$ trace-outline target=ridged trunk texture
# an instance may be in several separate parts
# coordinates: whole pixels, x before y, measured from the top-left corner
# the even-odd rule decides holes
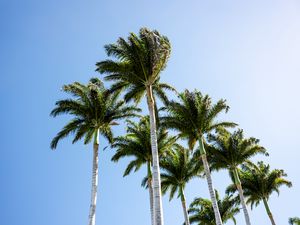
[[[153,95],[151,86],[147,86],[147,100],[149,112],[150,120],[150,130],[151,138],[152,160],[152,177],[153,195],[154,221],[154,225],[164,225],[163,216],[162,200],[161,193],[161,185],[160,174],[159,159],[157,141],[156,125],[155,110]]]
[[[93,157],[92,176],[92,180],[91,199],[89,215],[89,225],[95,225],[96,211],[97,194],[98,184],[98,158],[99,140],[99,131],[96,131],[95,136],[93,147]]]
[[[207,159],[206,152],[204,147],[202,137],[199,141],[199,145],[200,149],[201,157],[203,164],[206,178],[209,190],[210,197],[212,202],[214,212],[216,223],[216,225],[223,225],[222,222],[221,216],[220,214],[214,189],[211,176],[209,165]]]
[[[268,205],[266,198],[263,198],[263,202],[268,215],[270,219],[272,225],[276,225],[275,221],[274,220],[273,216]]]
[[[240,181],[238,173],[236,169],[232,169],[234,170],[232,171],[234,175],[235,184],[237,188],[239,195],[243,211],[245,219],[246,225],[251,225],[250,219],[248,211],[244,197],[243,192],[242,185]]]
[[[185,221],[185,225],[190,225],[189,216],[188,218],[188,213],[186,205],[186,201],[184,191],[182,187],[181,190],[181,201],[184,215]]]
[[[147,180],[149,192],[150,207],[151,219],[151,225],[154,225],[154,220],[153,216],[154,218],[153,211],[153,192],[152,181],[152,177],[151,164],[149,163],[147,164],[148,168],[148,180]]]

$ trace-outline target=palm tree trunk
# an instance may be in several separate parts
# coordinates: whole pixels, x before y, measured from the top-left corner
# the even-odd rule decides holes
[[[270,219],[272,225],[276,225],[272,214],[268,205],[266,198],[263,198],[263,202],[268,215]]]
[[[99,131],[98,129],[95,133],[93,148],[93,161],[92,176],[92,180],[91,199],[89,215],[89,225],[95,225],[96,207],[97,198],[98,180],[98,158],[99,140]]]
[[[154,225],[153,210],[153,191],[152,182],[152,178],[151,163],[149,162],[147,163],[148,171],[148,175],[147,173],[148,180],[147,180],[149,192],[150,205],[151,219],[151,225]]]
[[[211,199],[213,207],[216,223],[216,225],[222,225],[222,221],[218,206],[216,197],[215,192],[213,186],[210,170],[209,165],[207,159],[206,153],[203,142],[202,137],[201,137],[199,141],[199,144],[201,156],[204,168],[206,178],[208,186]]]
[[[155,109],[153,95],[151,86],[147,86],[146,91],[147,89],[147,100],[149,112],[150,120],[150,130],[151,138],[152,160],[152,174],[153,198],[154,214],[153,219],[154,217],[154,225],[164,225],[163,216],[162,200],[161,195],[161,185],[160,174],[159,159],[158,152],[157,139],[156,126]]]
[[[183,209],[183,211],[185,219],[185,225],[190,225],[189,216],[188,218],[188,213],[186,205],[186,201],[184,191],[182,187],[181,188],[181,201]]]
[[[244,197],[243,192],[241,181],[240,181],[238,173],[236,168],[231,172],[233,172],[235,184],[239,193],[239,195],[241,202],[242,207],[244,214],[245,220],[247,225],[251,225],[250,219],[248,211]]]

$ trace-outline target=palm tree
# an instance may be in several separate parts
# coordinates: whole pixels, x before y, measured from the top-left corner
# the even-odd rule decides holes
[[[289,218],[289,224],[292,225],[300,225],[300,218],[296,217],[292,217],[294,218]]]
[[[116,44],[110,44],[105,46],[106,52],[108,56],[112,56],[116,58],[116,60],[105,60],[96,64],[98,72],[106,74],[105,79],[114,82],[111,87],[111,92],[120,92],[125,91],[124,98],[127,102],[133,100],[137,103],[146,95],[146,96],[150,119],[151,143],[153,167],[153,187],[154,209],[154,215],[155,225],[163,225],[163,214],[161,194],[160,174],[156,127],[155,103],[154,94],[166,103],[168,101],[164,90],[175,90],[167,84],[160,83],[160,74],[165,68],[170,55],[171,49],[169,41],[166,36],[162,36],[156,31],[151,31],[145,28],[141,28],[138,36],[133,33],[130,34],[127,41],[123,38],[119,38]]]
[[[190,217],[189,217],[191,224],[204,225],[214,225],[216,224],[215,219],[212,203],[209,199],[200,198],[196,198],[190,205],[189,211]],[[220,212],[221,217],[223,222],[225,223],[229,220],[232,220],[236,225],[235,215],[239,213],[239,208],[238,208],[236,200],[231,196],[227,195],[221,200],[220,200],[218,192],[216,190],[216,197]]]
[[[191,151],[178,144],[173,146],[173,151],[169,152],[169,154],[162,158],[161,162],[161,166],[164,172],[162,172],[161,177],[162,181],[161,185],[163,194],[165,194],[169,189],[170,193],[170,200],[173,198],[175,193],[178,192],[178,198],[180,197],[183,209],[184,216],[186,225],[190,225],[186,203],[186,199],[185,197],[184,190],[186,185],[192,178],[200,174],[202,168],[196,167],[191,154]]]
[[[210,160],[212,170],[215,169],[215,170],[226,169],[233,175],[233,180],[236,187],[238,191],[246,222],[247,225],[251,225],[249,215],[243,193],[242,184],[239,178],[238,171],[237,173],[238,166],[245,162],[255,155],[261,153],[266,154],[266,150],[258,144],[259,140],[253,137],[249,138],[244,138],[243,130],[240,129],[232,133],[222,128],[217,130],[216,134],[209,135],[209,140],[213,143],[208,149],[209,154],[211,155]]]
[[[124,175],[125,176],[129,175],[134,169],[135,172],[140,169],[142,165],[147,165],[147,174],[145,182],[149,189],[151,220],[153,225],[153,200],[152,177],[152,171],[151,167],[152,163],[152,156],[150,134],[150,127],[149,118],[148,116],[142,117],[138,123],[128,121],[127,131],[126,135],[115,138],[112,146],[118,150],[112,158],[112,160],[116,162],[125,157],[135,157],[130,162],[125,170]],[[158,152],[160,157],[172,148],[171,147],[175,142],[177,138],[173,136],[169,136],[167,131],[159,126],[158,127],[157,137],[158,143]],[[145,186],[145,184],[142,185]]]
[[[227,112],[229,108],[226,104],[225,100],[219,100],[216,104],[212,104],[211,98],[207,95],[203,95],[198,91],[191,92],[187,90],[179,95],[179,102],[171,101],[166,108],[168,112],[166,116],[161,118],[162,124],[167,127],[175,130],[179,132],[179,136],[188,140],[189,149],[193,149],[196,142],[199,142],[200,153],[208,185],[210,195],[213,205],[217,225],[221,225],[222,222],[216,199],[211,177],[209,165],[207,159],[205,148],[204,149],[205,136],[216,129],[222,127],[233,127],[237,124],[230,122],[216,122],[216,117],[223,111]]]
[[[279,195],[279,187],[286,185],[287,187],[291,187],[293,183],[283,178],[287,176],[285,172],[282,170],[277,169],[271,170],[269,165],[266,165],[261,161],[256,165],[250,162],[243,164],[242,169],[239,173],[240,180],[243,185],[244,195],[247,199],[246,203],[251,204],[251,209],[255,203],[256,207],[261,201],[263,201],[266,211],[271,221],[272,225],[275,225],[275,221],[271,212],[268,204],[268,200],[271,195],[275,190]],[[237,190],[235,185],[230,185],[225,192],[232,193]]]
[[[74,118],[67,123],[63,128],[53,139],[51,143],[51,148],[56,149],[58,142],[69,135],[74,134],[75,136],[72,143],[75,143],[84,137],[84,144],[88,144],[93,140],[93,159],[91,200],[89,216],[89,225],[95,225],[95,217],[98,182],[98,159],[99,137],[100,134],[111,142],[113,137],[111,128],[113,125],[117,125],[116,121],[125,118],[135,116],[135,112],[139,111],[138,109],[132,106],[124,106],[124,101],[118,101],[116,94],[110,94],[105,88],[100,80],[96,78],[92,78],[87,86],[77,82],[63,86],[63,91],[74,96],[72,98],[56,101],[56,107],[51,111],[51,116],[55,117],[62,114],[68,114],[73,116]]]

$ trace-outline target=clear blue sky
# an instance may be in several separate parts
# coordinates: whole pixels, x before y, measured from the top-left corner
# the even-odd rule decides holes
[[[278,225],[287,224],[288,217],[300,215],[299,209],[300,189],[299,149],[300,111],[299,99],[300,95],[300,2],[295,0],[209,1],[196,0],[186,1],[131,0],[89,1],[43,0],[0,0],[0,74],[1,126],[0,199],[1,225],[78,225],[87,224],[90,196],[92,155],[91,146],[85,146],[81,143],[72,146],[69,139],[63,140],[54,153],[49,147],[50,140],[70,117],[53,119],[48,116],[56,100],[66,96],[60,91],[61,85],[75,81],[87,82],[90,77],[96,76],[94,63],[105,58],[103,44],[114,43],[119,36],[126,37],[130,31],[136,32],[143,26],[156,29],[168,36],[172,44],[172,55],[167,68],[162,75],[162,80],[171,84],[179,90],[196,88],[211,95],[213,99],[226,98],[232,109],[225,118],[239,123],[248,135],[258,137],[271,154],[265,159],[274,168],[284,168],[293,184],[293,189],[282,188],[280,196],[273,195],[270,200],[270,206]],[[148,192],[139,186],[146,170],[141,171],[126,178],[121,177],[127,161],[116,164],[109,162],[114,150],[100,151],[100,183],[97,213],[97,224],[150,225]],[[165,225],[181,225],[184,220],[179,200],[170,202],[164,197]],[[187,186],[187,199],[189,204],[194,197],[200,196],[209,197],[205,181],[194,181]],[[250,212],[254,225],[270,224],[263,207],[259,206]],[[230,181],[226,172],[213,175],[215,185],[223,197],[225,187]],[[238,217],[238,225],[245,224],[241,213]],[[121,126],[115,129],[116,134],[121,134]],[[102,138],[101,149],[108,145]]]

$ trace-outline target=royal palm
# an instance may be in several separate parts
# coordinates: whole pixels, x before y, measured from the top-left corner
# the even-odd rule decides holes
[[[201,172],[201,168],[197,167],[193,161],[191,151],[178,144],[173,146],[173,151],[169,152],[166,156],[162,158],[161,162],[161,166],[163,170],[161,176],[162,180],[161,182],[162,188],[162,192],[165,193],[168,191],[170,192],[170,200],[173,198],[176,191],[181,200],[185,220],[185,224],[188,225],[190,224],[187,211],[186,200],[184,190],[186,185],[193,177],[197,176]]]
[[[105,45],[105,48],[108,56],[112,56],[116,60],[107,60],[97,63],[97,71],[106,74],[105,79],[113,82],[111,89],[112,92],[124,92],[124,97],[126,101],[134,100],[137,104],[146,94],[147,103],[149,112],[150,122],[151,143],[153,167],[152,173],[153,177],[154,216],[155,225],[163,225],[163,214],[161,194],[159,160],[157,144],[155,102],[155,95],[166,102],[167,98],[164,92],[164,89],[172,89],[169,85],[160,83],[160,74],[164,69],[169,58],[171,49],[169,41],[166,37],[161,35],[156,31],[151,31],[145,28],[142,28],[137,36],[133,33],[131,33],[127,40],[119,38],[116,44]]]
[[[240,179],[243,186],[244,195],[247,199],[247,203],[251,204],[251,209],[255,205],[257,206],[261,201],[263,202],[267,213],[271,221],[272,225],[275,225],[275,221],[271,212],[268,204],[268,200],[271,195],[275,190],[279,195],[279,187],[285,185],[291,187],[292,183],[283,178],[287,176],[283,170],[275,169],[270,171],[270,166],[265,164],[261,161],[256,165],[252,163],[247,163],[243,164],[242,169],[239,173]],[[230,185],[227,189],[227,193],[232,193],[237,190],[235,185]]]
[[[151,217],[152,225],[153,223],[153,200],[152,177],[152,156],[150,134],[150,128],[149,117],[143,117],[136,123],[132,121],[128,121],[127,131],[126,135],[115,138],[112,147],[116,148],[117,150],[115,154],[111,159],[116,162],[121,158],[128,157],[133,158],[125,169],[124,176],[129,175],[133,170],[138,171],[143,165],[147,165],[147,174],[145,183],[146,183],[149,190],[150,205]],[[158,144],[158,150],[159,156],[165,155],[169,151],[176,141],[176,137],[172,136],[169,136],[167,130],[163,129],[158,126],[157,136]]]
[[[237,188],[239,195],[245,218],[247,225],[250,225],[250,219],[245,200],[243,195],[242,184],[239,178],[238,171],[237,173],[238,166],[245,162],[255,155],[261,153],[266,154],[266,150],[258,144],[259,140],[253,137],[249,138],[244,138],[243,130],[240,129],[232,133],[224,129],[217,129],[216,134],[209,135],[209,140],[212,144],[208,149],[210,156],[211,169],[219,170],[222,169],[227,169],[233,176],[234,182]]]
[[[51,148],[56,149],[58,142],[71,134],[74,134],[73,144],[83,138],[84,140],[84,144],[89,144],[93,139],[93,158],[92,181],[92,185],[91,200],[89,216],[89,225],[95,225],[95,217],[97,196],[98,178],[98,159],[99,135],[103,136],[111,142],[113,137],[111,126],[117,124],[116,121],[123,118],[134,116],[136,111],[139,111],[134,107],[128,106],[124,106],[124,102],[117,100],[117,96],[115,94],[111,94],[106,90],[101,81],[96,78],[92,78],[87,86],[77,82],[63,86],[63,91],[72,95],[72,98],[56,101],[56,107],[52,110],[51,115],[55,117],[62,114],[68,114],[73,117],[53,139],[51,143]]]
[[[191,92],[187,90],[179,95],[179,102],[175,101],[171,101],[167,106],[168,115],[162,118],[162,123],[167,127],[175,130],[179,132],[179,136],[188,140],[189,148],[193,149],[196,142],[200,143],[199,144],[200,153],[207,181],[210,195],[216,219],[216,224],[221,225],[222,221],[220,216],[213,186],[208,162],[207,160],[206,151],[204,147],[205,136],[216,129],[223,127],[233,127],[237,125],[230,122],[217,122],[216,117],[223,111],[227,112],[229,107],[226,105],[225,100],[220,100],[215,104],[212,103],[211,98],[207,95],[203,95],[198,91]]]
[[[216,224],[215,219],[212,203],[209,199],[200,198],[196,198],[190,205],[189,212],[190,216],[189,217],[191,224],[204,225],[214,225]],[[222,200],[219,197],[219,195],[217,191],[216,193],[216,197],[220,212],[221,217],[223,222],[225,223],[229,220],[233,220],[234,224],[236,224],[235,215],[239,213],[239,209],[236,203],[236,200],[231,196],[226,195]]]

